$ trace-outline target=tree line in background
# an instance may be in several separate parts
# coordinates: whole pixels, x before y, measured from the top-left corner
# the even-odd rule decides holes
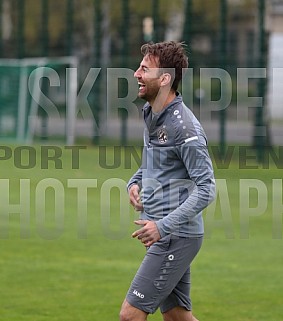
[[[216,53],[220,50],[221,26],[221,0],[174,0],[145,0],[141,2],[132,0],[121,0],[115,1],[103,0],[0,0],[0,54],[2,58],[16,58],[46,56],[61,56],[74,55],[91,64],[95,63],[95,57],[101,57],[104,64],[111,65],[120,64],[119,55],[128,55],[127,64],[131,64],[131,58],[139,55],[139,49],[141,44],[149,40],[184,40],[190,45],[192,56],[202,60],[201,64],[208,64],[207,55],[213,53],[210,57],[210,65],[217,64]],[[236,23],[243,26],[254,22],[254,9],[256,5],[256,0],[228,0],[227,25],[232,25]],[[152,30],[149,35],[145,34],[144,22],[147,17],[152,18]],[[231,36],[228,32],[227,44],[233,46],[233,37],[236,31],[232,31]]]
[[[176,40],[183,41],[188,45],[190,56],[190,66],[196,70],[200,67],[218,67],[228,70],[231,76],[235,75],[238,67],[264,67],[266,60],[266,37],[264,29],[264,16],[265,0],[146,0],[140,1],[128,0],[0,0],[0,58],[9,58],[77,56],[80,66],[80,78],[83,79],[90,67],[125,67],[135,69],[140,59],[140,46],[144,43],[150,41]],[[101,86],[94,90],[91,100],[95,117],[99,119],[101,102],[96,98],[101,96]],[[225,146],[225,111],[219,113],[220,125],[220,140],[223,155]],[[258,108],[255,117],[255,128],[261,128],[264,122],[263,108]],[[260,97],[264,97],[265,83],[262,81],[257,88]],[[266,143],[255,138],[255,146],[260,147]],[[255,137],[261,136],[255,129]]]

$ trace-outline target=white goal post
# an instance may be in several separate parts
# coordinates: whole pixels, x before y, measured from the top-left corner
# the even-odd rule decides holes
[[[40,109],[43,108],[48,121],[52,121],[55,117],[59,126],[64,126],[64,132],[66,145],[74,145],[78,81],[77,76],[77,69],[78,63],[76,57],[41,57],[39,58],[11,59],[0,59],[0,140],[11,140],[21,143],[32,144],[38,126]],[[45,82],[45,91],[43,87]]]

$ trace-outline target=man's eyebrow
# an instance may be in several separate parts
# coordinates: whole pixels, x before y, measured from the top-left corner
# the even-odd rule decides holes
[[[146,65],[142,64],[139,66],[143,69],[151,69]]]

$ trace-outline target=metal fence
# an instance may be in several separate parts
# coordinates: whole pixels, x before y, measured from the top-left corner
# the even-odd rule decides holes
[[[146,0],[139,4],[133,0],[104,1],[98,0],[37,0],[0,0],[1,22],[0,53],[3,58],[19,58],[37,56],[62,56],[75,55],[94,64],[101,65],[101,57],[110,65],[121,65],[119,57],[123,56],[128,66],[135,65],[135,59],[139,54],[139,46],[146,41],[160,41],[166,39],[174,39],[187,41],[191,49],[191,66],[223,66],[223,53],[227,50],[227,65],[232,67],[239,66],[256,66],[258,43],[261,31],[258,22],[259,9],[263,14],[265,1],[259,0],[200,0],[178,0],[174,1],[162,0]]]
[[[106,68],[113,67],[136,68],[140,59],[140,46],[145,42],[152,41],[175,40],[185,41],[188,45],[190,53],[190,67],[194,69],[196,87],[198,91],[197,77],[200,67],[221,68],[228,71],[232,78],[236,76],[238,68],[251,67],[261,68],[266,66],[267,52],[267,32],[265,28],[266,6],[266,0],[178,0],[174,1],[162,0],[145,0],[141,2],[130,0],[59,0],[0,0],[0,57],[5,58],[77,56],[79,62],[81,82],[91,67]],[[104,93],[102,85],[94,87],[89,97],[95,118],[99,121]],[[225,122],[230,113],[223,109],[219,113],[220,130],[219,137],[222,146],[225,147]],[[264,127],[264,108],[257,108],[253,118],[258,129]],[[263,79],[255,85],[258,96],[265,97],[266,83]],[[267,141],[262,134],[257,132],[255,136],[255,146],[264,145]],[[98,135],[94,131],[93,139],[98,142]],[[196,94],[193,103],[197,103],[199,98]],[[232,93],[232,104],[236,94]]]

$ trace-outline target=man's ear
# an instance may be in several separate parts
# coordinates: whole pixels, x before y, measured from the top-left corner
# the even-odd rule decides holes
[[[169,73],[165,73],[161,75],[161,86],[165,86],[170,84],[171,80],[171,75]]]

